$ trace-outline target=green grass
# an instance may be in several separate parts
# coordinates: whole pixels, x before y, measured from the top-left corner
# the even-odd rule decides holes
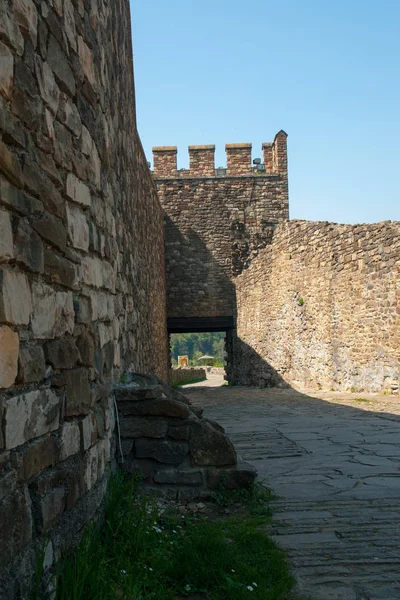
[[[219,520],[176,515],[160,516],[151,500],[137,497],[134,483],[118,473],[111,478],[104,526],[92,525],[86,531],[75,553],[64,560],[59,570],[56,600],[172,600],[177,597],[198,595],[209,600],[241,600],[253,598],[260,600],[285,600],[293,584],[284,555],[267,536],[262,519],[251,515]]]
[[[198,378],[190,379],[186,381],[174,383],[172,386],[174,388],[179,388],[183,386],[189,385],[207,380],[206,376],[201,378]]]

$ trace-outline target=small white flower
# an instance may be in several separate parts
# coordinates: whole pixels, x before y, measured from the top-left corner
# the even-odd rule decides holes
[[[178,532],[176,530],[172,530],[172,533],[176,534]]]
[[[151,571],[152,573],[153,569],[154,568],[149,567],[149,571]]]
[[[254,587],[258,587],[257,583],[256,582],[252,582],[252,584]]]
[[[235,573],[235,570],[233,569],[230,570],[232,571],[230,572]]]
[[[187,592],[191,591],[191,587],[188,583],[185,587],[185,591],[189,591]]]
[[[252,586],[248,585],[247,588],[248,591],[252,592],[254,589]]]
[[[120,572],[123,574],[126,574],[126,570],[122,569]]]

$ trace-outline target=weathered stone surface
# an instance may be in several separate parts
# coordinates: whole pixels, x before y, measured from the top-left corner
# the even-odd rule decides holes
[[[20,478],[27,480],[46,468],[55,464],[59,459],[59,453],[57,440],[54,436],[50,435],[34,441],[28,445],[28,447],[18,454],[16,460],[18,468],[18,473]]]
[[[52,338],[73,332],[74,324],[74,315],[72,293],[56,292],[50,287],[42,283],[33,283],[32,288],[33,309],[32,330],[34,337],[39,339]]]
[[[85,451],[97,442],[97,435],[95,419],[93,414],[91,413],[79,422],[81,435],[81,445],[83,450]]]
[[[66,372],[67,386],[67,394],[65,410],[65,415],[68,417],[78,415],[86,414],[89,412],[91,404],[90,389],[88,375],[88,370],[81,368]]]
[[[37,25],[38,17],[36,7],[32,0],[14,0],[13,7],[14,5],[14,15],[23,35],[30,38],[31,41],[34,48],[36,47],[37,39]]]
[[[25,325],[29,324],[30,316],[32,312],[32,305],[31,294],[28,279],[25,274],[4,269],[0,271],[0,321],[15,325]]]
[[[41,381],[44,377],[45,373],[45,363],[44,354],[42,346],[25,346],[20,348],[19,357],[18,380],[25,384]]]
[[[123,414],[141,416],[156,416],[173,417],[181,419],[186,419],[190,416],[191,412],[187,405],[166,398],[162,398],[153,401],[143,402],[139,401],[133,402],[127,402],[121,403],[120,408]]]
[[[66,231],[63,223],[48,213],[44,213],[40,219],[36,219],[32,221],[32,226],[41,236],[44,239],[62,251],[65,251],[66,245]]]
[[[60,486],[50,490],[42,497],[36,500],[35,505],[35,521],[36,527],[39,533],[44,534],[48,532],[60,519],[65,509],[66,503],[66,494],[64,486]]]
[[[17,482],[17,473],[14,469],[10,468],[0,469],[0,502],[7,496],[11,494],[15,490]]]
[[[66,192],[68,197],[75,202],[82,205],[86,206],[90,206],[91,202],[91,195],[88,186],[81,181],[73,174],[69,173],[66,180]]]
[[[21,33],[13,14],[11,12],[7,3],[3,2],[0,5],[0,37],[6,40],[8,45],[20,56],[24,53],[24,41]]]
[[[23,187],[23,181],[22,170],[20,164],[16,155],[10,151],[4,143],[0,139],[0,171],[8,178],[10,182],[19,187]]]
[[[88,296],[80,296],[74,298],[74,309],[77,323],[88,325],[91,321],[92,311],[91,301]]]
[[[43,244],[40,237],[31,227],[27,219],[19,219],[14,217],[13,221],[14,239],[14,254],[17,261],[23,265],[29,270],[38,273],[44,273],[44,257]]]
[[[46,104],[54,115],[56,114],[58,109],[60,92],[54,77],[53,72],[47,61],[42,61],[36,54],[35,61],[35,68],[41,96]]]
[[[0,260],[5,261],[10,259],[14,257],[13,242],[12,232],[11,225],[10,214],[4,210],[0,210]]]
[[[74,135],[74,136],[79,137],[81,133],[82,125],[80,117],[79,112],[76,106],[70,99],[66,97],[62,97],[59,110],[58,116],[61,121]]]
[[[242,489],[247,489],[254,483],[257,473],[253,466],[243,461],[239,461],[237,467],[230,469],[207,469],[207,484],[210,489],[216,490],[222,485],[224,490]]]
[[[31,504],[28,491],[24,488],[6,497],[0,504],[0,522],[2,525],[0,528],[0,544],[2,551],[0,554],[0,571],[3,571],[12,556],[14,556],[25,548],[32,538],[32,529]]]
[[[44,346],[44,351],[47,363],[49,363],[56,369],[72,369],[80,359],[80,355],[74,338],[65,337],[46,343]]]
[[[92,366],[94,361],[94,342],[92,336],[85,329],[77,339],[76,342],[80,355],[80,363],[86,366]]]
[[[69,421],[64,423],[61,430],[60,441],[60,459],[64,460],[80,451],[81,444],[81,440],[80,427],[79,422],[75,421]]]
[[[9,49],[0,41],[0,93],[9,99],[11,95],[14,83],[13,68],[14,70],[14,60],[12,55]]]
[[[168,430],[168,437],[178,440],[188,440],[190,436],[190,427],[188,424],[182,425],[177,425],[173,424],[175,425],[169,425]]]
[[[48,47],[47,60],[54,73],[60,87],[64,91],[74,97],[76,90],[75,79],[67,58],[60,45],[53,35],[50,34],[49,38]]]
[[[159,462],[169,464],[181,464],[189,452],[189,447],[187,443],[182,443],[174,441],[156,440],[152,440],[145,438],[140,438],[135,440],[135,454],[136,458],[152,458]]]
[[[189,470],[168,469],[164,470],[159,470],[155,473],[154,477],[154,481],[159,484],[199,486],[204,485],[204,481],[203,474],[201,470]]]
[[[69,239],[74,247],[88,252],[89,246],[89,229],[86,217],[85,215],[79,207],[75,206],[71,203],[67,203],[67,218]]]
[[[57,283],[72,289],[76,287],[77,281],[76,266],[68,260],[52,251],[51,249],[45,247],[44,256],[45,272],[52,282]]]
[[[0,355],[0,388],[8,388],[12,386],[16,379],[18,367],[19,341],[18,334],[7,326],[0,326],[0,346],[1,350]]]
[[[2,204],[26,216],[38,216],[43,212],[44,208],[43,203],[39,200],[30,196],[21,190],[15,187],[8,181],[0,175],[0,200]]]
[[[52,391],[47,389],[28,392],[20,395],[5,399],[4,404],[4,427],[6,448],[11,449],[23,444],[28,441],[58,428],[61,405],[61,398]]]
[[[121,437],[126,438],[137,438],[141,437],[152,438],[161,438],[165,437],[168,428],[168,424],[166,420],[143,419],[143,418],[132,417],[130,418],[120,418],[120,427]]]
[[[218,430],[213,428],[209,423],[203,421],[191,422],[190,453],[192,463],[196,465],[213,466],[235,465],[237,460],[236,452],[231,442],[228,437]]]

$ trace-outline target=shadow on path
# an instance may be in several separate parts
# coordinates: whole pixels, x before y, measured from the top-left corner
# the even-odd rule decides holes
[[[299,592],[315,600],[400,600],[400,401],[397,397],[360,393],[320,392],[305,394],[292,389],[223,387],[219,388],[186,389],[185,393],[191,400],[204,406],[206,415],[222,424],[235,444],[239,455],[257,468],[259,475],[275,493],[272,535],[288,554],[298,581]]]

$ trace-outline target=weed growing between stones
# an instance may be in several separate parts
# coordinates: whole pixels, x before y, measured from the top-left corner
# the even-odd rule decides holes
[[[111,478],[104,525],[94,524],[88,527],[75,553],[64,560],[58,572],[57,600],[151,600],[171,600],[179,598],[217,600],[239,600],[251,598],[262,600],[283,600],[294,585],[284,555],[268,537],[261,525],[266,519],[256,518],[248,513],[229,518],[210,520],[206,517],[160,510],[155,501],[137,496],[135,483],[118,473]],[[253,494],[256,501],[260,492],[256,489]]]

